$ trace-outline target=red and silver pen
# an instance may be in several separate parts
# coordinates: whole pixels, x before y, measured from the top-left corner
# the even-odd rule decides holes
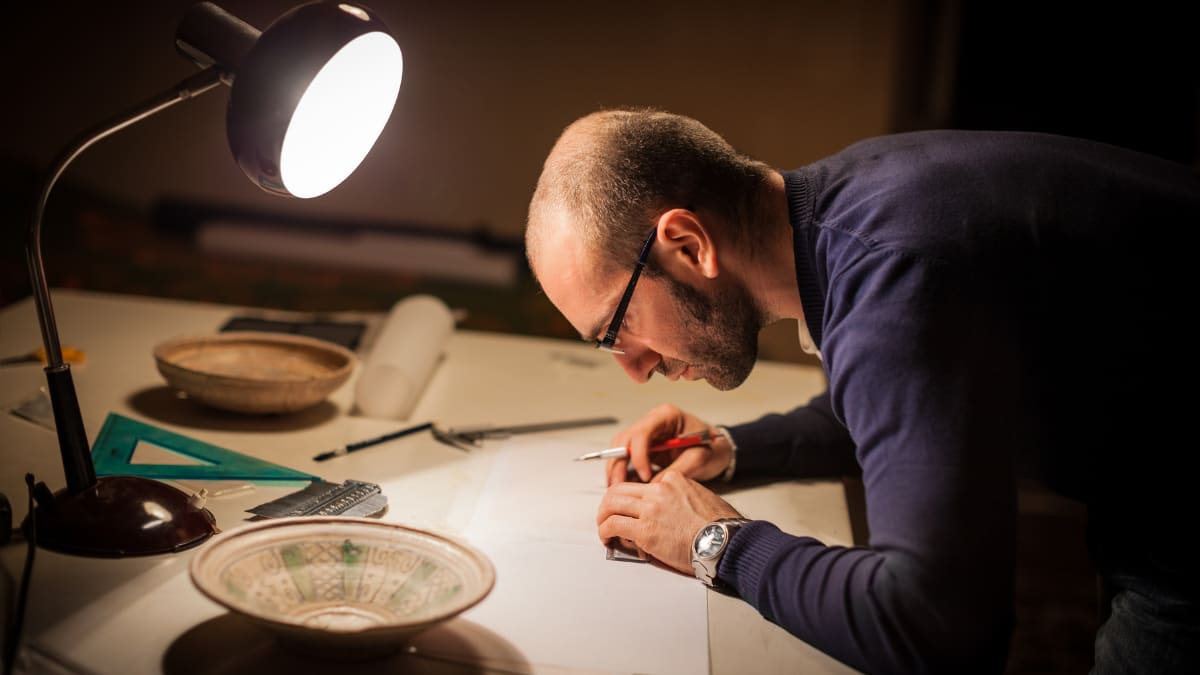
[[[707,431],[699,433],[676,437],[650,447],[650,452],[658,452],[667,450],[691,447],[701,445],[706,445],[712,442],[712,435]],[[585,454],[576,458],[575,461],[621,457],[627,458],[629,454],[628,448],[623,446],[598,451]]]

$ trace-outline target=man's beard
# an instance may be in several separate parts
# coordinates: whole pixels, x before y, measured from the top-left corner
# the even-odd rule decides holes
[[[757,360],[758,334],[765,322],[753,298],[743,285],[723,288],[712,298],[693,287],[668,277],[668,283],[671,293],[683,309],[681,318],[684,331],[691,335],[690,352],[686,356],[686,366],[690,366],[715,388],[724,391],[736,388],[746,380]]]

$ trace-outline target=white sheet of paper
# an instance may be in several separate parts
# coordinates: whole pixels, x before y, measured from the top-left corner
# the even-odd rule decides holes
[[[603,548],[596,534],[596,513],[605,489],[602,461],[576,462],[573,458],[592,449],[575,441],[525,438],[512,440],[496,445],[497,453],[489,476],[477,501],[474,514],[467,528],[472,534],[491,535],[499,527],[507,538],[515,535],[537,541],[587,543],[598,548],[603,559]]]
[[[461,617],[488,630],[507,645],[491,659],[484,653],[475,656],[494,666],[513,665],[514,650],[525,664],[595,671],[653,673],[708,673],[707,590],[693,578],[652,565],[605,560],[605,548],[596,536],[595,514],[604,489],[602,465],[596,462],[573,462],[573,458],[592,449],[566,440],[524,438],[508,441],[501,446],[474,515],[463,536],[487,554],[497,569],[497,584],[487,599]],[[436,629],[416,638],[417,651],[438,655],[441,633]]]

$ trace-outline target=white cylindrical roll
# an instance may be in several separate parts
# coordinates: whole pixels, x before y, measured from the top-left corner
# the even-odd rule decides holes
[[[432,374],[447,340],[454,328],[454,318],[448,307],[438,298],[428,295],[413,295],[395,304],[389,313],[364,364],[356,386],[355,401],[360,413],[370,417],[392,419],[407,419],[420,397]]]

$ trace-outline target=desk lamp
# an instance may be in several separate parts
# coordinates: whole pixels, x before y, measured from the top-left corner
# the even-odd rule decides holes
[[[402,54],[378,16],[357,5],[322,1],[301,5],[282,16],[261,32],[208,1],[189,8],[176,33],[177,48],[203,69],[128,112],[79,136],[56,160],[41,191],[32,220],[27,252],[35,303],[48,362],[45,368],[67,486],[53,495],[43,483],[35,489],[38,544],[50,550],[79,555],[113,557],[178,551],[203,542],[216,530],[213,515],[181,491],[158,481],[134,476],[96,476],[69,365],[64,362],[43,264],[40,243],[41,223],[49,193],[70,162],[92,144],[163,109],[224,84],[231,87],[227,111],[227,137],[236,161],[251,180],[269,192],[303,198],[317,197],[340,184],[363,160],[390,116],[402,79]]]

